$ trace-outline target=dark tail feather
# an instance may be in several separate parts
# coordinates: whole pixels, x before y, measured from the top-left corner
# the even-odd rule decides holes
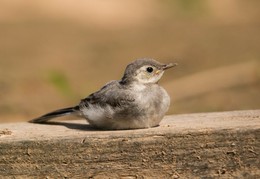
[[[72,107],[60,109],[46,114],[38,118],[36,118],[32,120],[31,120],[28,122],[35,123],[43,123],[48,121],[52,119],[53,118],[59,117],[67,115],[76,114],[78,113],[78,106],[74,107]]]

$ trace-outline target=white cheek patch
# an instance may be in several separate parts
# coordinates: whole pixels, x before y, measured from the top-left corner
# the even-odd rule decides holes
[[[156,75],[158,80],[155,82],[159,81],[164,73],[164,71],[162,71],[162,72]]]
[[[137,71],[137,74],[135,78],[140,82],[143,83],[155,83],[159,81],[162,76],[164,72],[163,70],[162,72],[155,74],[157,73],[153,73],[149,74],[146,72],[146,68],[148,67],[143,67]]]

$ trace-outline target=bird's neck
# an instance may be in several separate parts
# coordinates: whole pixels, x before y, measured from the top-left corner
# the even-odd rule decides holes
[[[153,86],[158,86],[158,84],[156,83],[142,83],[136,80],[122,80],[121,79],[120,84],[123,86],[134,91],[142,91]]]

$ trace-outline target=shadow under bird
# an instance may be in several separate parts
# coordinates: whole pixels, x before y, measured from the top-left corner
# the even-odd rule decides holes
[[[102,129],[133,129],[148,128],[158,126],[170,106],[170,98],[165,89],[158,85],[158,82],[161,78],[165,70],[166,70],[177,65],[176,63],[164,64],[152,59],[145,58],[136,60],[129,64],[126,68],[122,79],[117,81],[112,81],[108,83],[98,91],[81,100],[79,104],[73,107],[61,109],[48,113],[38,118],[32,120],[29,122],[38,123],[44,123],[53,118],[68,115],[77,115],[85,118],[94,127]]]

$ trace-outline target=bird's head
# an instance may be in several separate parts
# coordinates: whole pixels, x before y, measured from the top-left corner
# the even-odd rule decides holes
[[[128,65],[126,68],[124,75],[122,79],[122,82],[127,82],[125,83],[134,82],[138,82],[144,84],[153,83],[157,83],[161,78],[165,70],[173,67],[177,65],[176,63],[163,64],[155,60],[146,58],[144,59],[140,59],[136,60]]]

